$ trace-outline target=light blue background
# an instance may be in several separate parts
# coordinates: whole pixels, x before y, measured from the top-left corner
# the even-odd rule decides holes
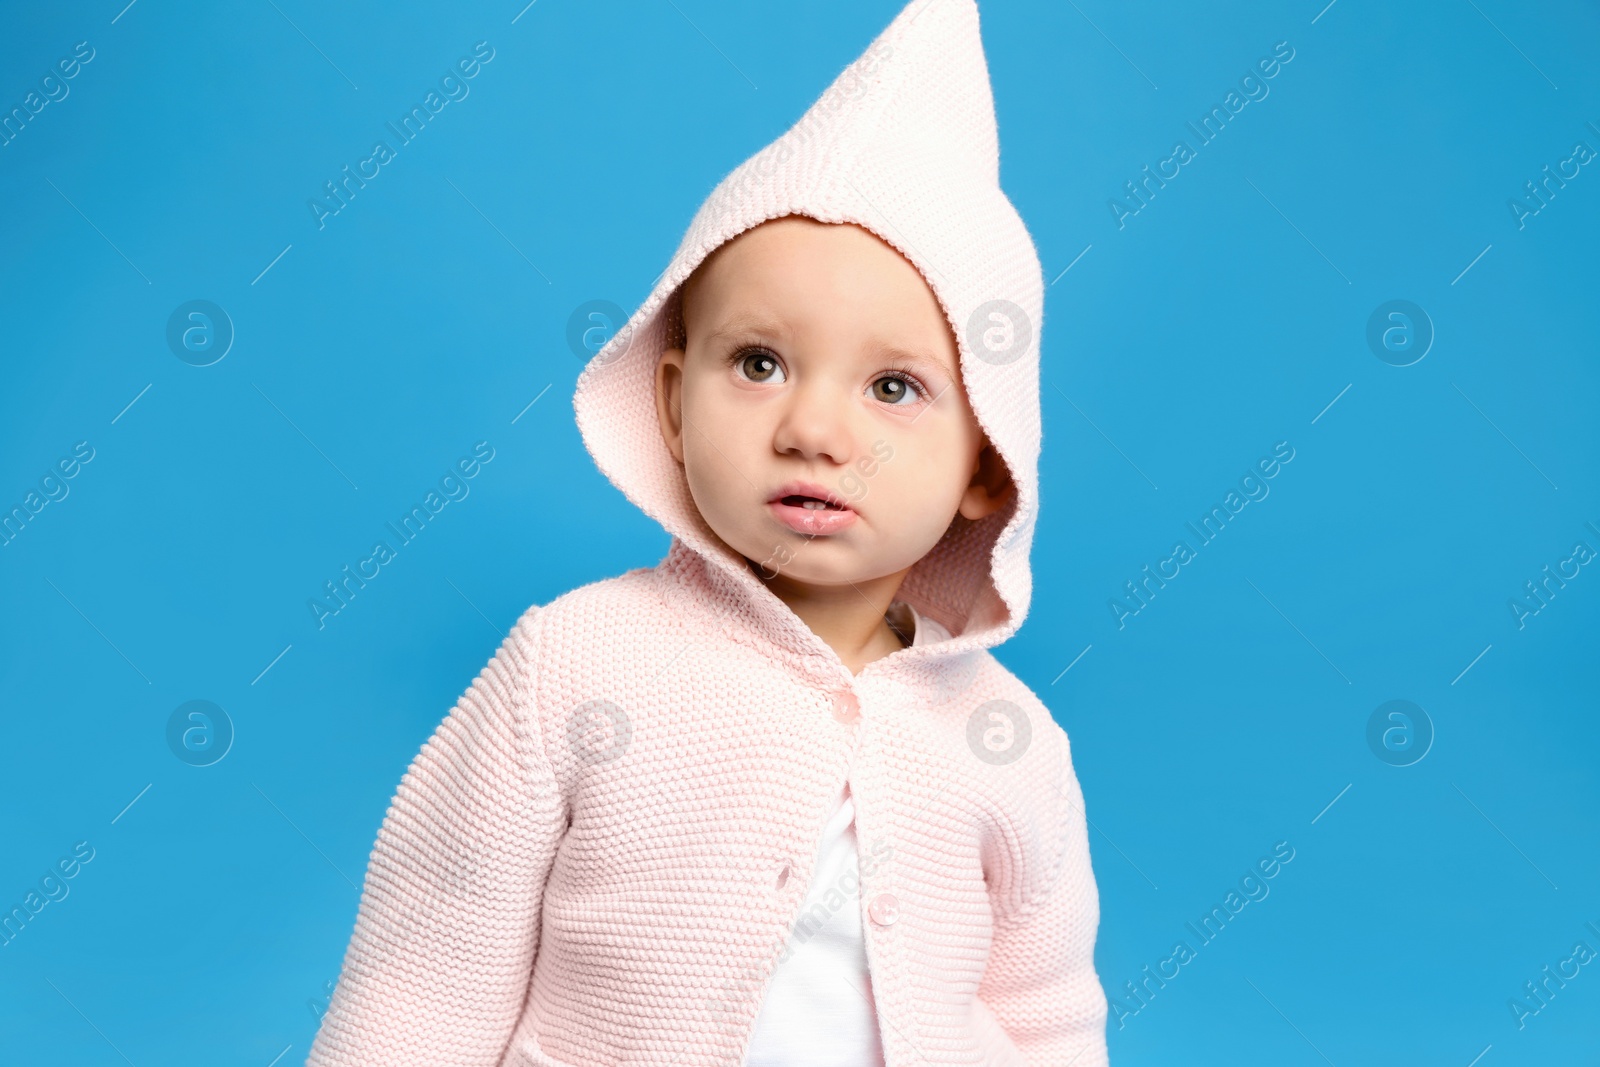
[[[752,5],[705,0],[613,4],[309,5],[300,0],[207,4],[9,5],[0,39],[0,108],[11,109],[82,39],[96,56],[0,155],[0,505],[9,510],[81,439],[96,457],[0,554],[2,746],[0,904],[9,911],[81,839],[96,856],[0,955],[0,1027],[8,1063],[258,1065],[303,1062],[352,927],[366,856],[407,763],[526,606],[661,557],[668,539],[597,473],[573,425],[567,317],[588,299],[637,307],[715,181],[787,128],[898,11],[895,0]],[[1596,676],[1600,567],[1588,565],[1519,630],[1507,602],[1581,540],[1600,550],[1595,241],[1600,234],[1600,165],[1588,165],[1520,230],[1507,202],[1581,140],[1600,150],[1595,5],[1474,0],[1129,5],[987,3],[983,23],[1002,136],[1002,182],[1032,230],[1045,268],[1043,497],[1031,618],[998,655],[1043,697],[1072,737],[1103,908],[1096,964],[1111,995],[1156,962],[1279,840],[1296,852],[1270,886],[1110,1040],[1114,1064],[1507,1064],[1569,1063],[1600,1045],[1600,963],[1585,967],[1519,1031],[1507,1001],[1583,941],[1600,952]],[[470,489],[319,632],[305,604],[482,439],[496,450]],[[307,204],[482,39],[496,50],[470,86],[320,231]],[[1296,458],[1122,630],[1107,604],[1281,440]],[[1157,161],[1280,40],[1296,54],[1226,129],[1120,230],[1106,202]],[[192,298],[224,307],[238,333],[225,359],[197,369],[167,349],[167,317]],[[167,717],[193,698],[226,708],[237,738],[215,766],[185,766],[166,746]],[[1367,348],[1367,317],[1391,298],[1417,302],[1438,334],[1424,360],[1395,368]],[[1367,747],[1367,718],[1391,698],[1417,702],[1437,731],[1425,759],[1394,768]]]

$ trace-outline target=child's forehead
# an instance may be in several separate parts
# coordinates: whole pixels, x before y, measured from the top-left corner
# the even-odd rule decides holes
[[[848,323],[854,332],[881,333],[881,347],[927,350],[952,373],[960,372],[955,335],[938,296],[919,270],[900,251],[869,230],[852,223],[820,223],[803,216],[789,216],[753,226],[718,247],[692,271],[678,293],[678,312],[706,342],[740,333],[792,340],[805,324]]]

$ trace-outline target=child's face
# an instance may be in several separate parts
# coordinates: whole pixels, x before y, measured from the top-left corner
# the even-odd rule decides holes
[[[917,268],[865,228],[792,216],[767,221],[719,248],[692,278],[683,296],[687,348],[666,350],[657,366],[657,402],[664,439],[685,470],[692,497],[712,531],[771,578],[775,570],[796,583],[837,585],[904,573],[939,541],[957,512],[976,520],[1003,506],[1011,489],[1008,473],[979,428],[961,381],[957,347],[939,304]],[[813,511],[783,498],[794,482],[810,482],[846,508]]]

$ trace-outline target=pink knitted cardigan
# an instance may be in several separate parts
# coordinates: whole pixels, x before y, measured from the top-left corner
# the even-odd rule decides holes
[[[886,1065],[1104,1065],[1106,1002],[1092,962],[1099,913],[1082,798],[1065,734],[1035,694],[989,653],[1025,619],[1032,589],[1028,558],[1038,506],[1040,269],[1030,236],[998,185],[998,137],[973,0],[916,0],[786,133],[725,177],[700,209],[654,292],[580,376],[574,404],[586,445],[607,477],[674,536],[666,558],[530,608],[410,765],[380,826],[339,980],[307,1064],[541,1067],[740,1064],[768,981],[800,916],[824,826],[845,781],[855,801],[865,939]],[[666,336],[668,298],[712,249],[763,220],[788,213],[866,226],[902,252],[928,279],[956,334],[968,399],[1019,490],[1007,507],[976,523],[960,518],[909,574],[899,597],[952,635],[875,660],[856,675],[706,527],[658,431],[652,373]],[[895,477],[891,458],[871,476]]]

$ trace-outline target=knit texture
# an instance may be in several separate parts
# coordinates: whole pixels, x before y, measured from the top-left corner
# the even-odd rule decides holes
[[[1082,798],[1066,735],[1038,698],[988,651],[1020,627],[1029,606],[1040,438],[1038,344],[1043,285],[1033,241],[998,185],[998,138],[973,0],[915,0],[792,128],[725,178],[702,206],[653,293],[581,375],[573,402],[587,448],[613,483],[673,536],[666,558],[530,608],[410,765],[381,823],[339,981],[307,1062],[314,1066],[581,1067],[617,1064],[739,1067],[763,995],[810,885],[820,835],[846,782],[855,803],[864,937],[887,1065],[1105,1065],[1106,1001],[1092,963],[1099,912]],[[867,226],[921,269],[953,326],[970,404],[1018,486],[1013,501],[986,520],[957,519],[906,580],[898,596],[938,625],[937,638],[875,660],[855,675],[704,523],[657,428],[653,374],[675,289],[719,245],[763,220],[791,213]]]

